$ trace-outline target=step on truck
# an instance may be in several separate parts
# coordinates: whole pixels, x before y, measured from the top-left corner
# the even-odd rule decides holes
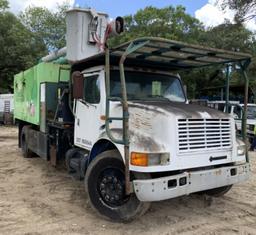
[[[248,81],[246,70],[252,57],[247,54],[210,48],[159,38],[139,38],[113,48],[108,48],[108,39],[123,32],[123,18],[117,17],[113,22],[109,22],[106,14],[87,9],[72,9],[67,12],[67,46],[41,59],[40,63],[29,69],[16,75],[14,81],[14,92],[15,118],[19,125],[19,146],[22,150],[24,157],[30,157],[36,154],[55,166],[65,161],[68,172],[79,180],[83,180],[90,204],[102,216],[117,221],[128,221],[144,214],[150,206],[150,202],[159,201],[198,192],[214,196],[222,195],[231,189],[232,185],[248,179],[250,170],[247,150],[243,140],[236,136],[234,119],[228,114],[206,107],[189,104],[179,72],[209,66],[223,64],[224,68],[237,64],[245,83],[245,97],[244,112],[246,117],[248,92]],[[246,137],[245,127],[242,136]],[[242,125],[246,127],[245,117]]]

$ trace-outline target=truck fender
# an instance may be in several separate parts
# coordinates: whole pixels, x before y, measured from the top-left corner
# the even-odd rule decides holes
[[[101,139],[100,139],[96,142],[95,143],[92,148],[89,155],[88,166],[92,160],[98,155],[103,152],[109,150],[117,149],[119,152],[122,159],[123,161],[122,155],[120,151],[120,148],[115,144],[108,139],[103,138]]]

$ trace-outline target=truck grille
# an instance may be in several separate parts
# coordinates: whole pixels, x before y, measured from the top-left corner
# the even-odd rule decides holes
[[[195,151],[201,150],[205,150],[224,149],[231,148],[231,124],[230,119],[178,119],[178,149],[180,153]]]

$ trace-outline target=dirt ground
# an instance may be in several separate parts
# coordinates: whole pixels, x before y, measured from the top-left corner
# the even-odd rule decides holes
[[[213,198],[210,202],[202,196],[192,195],[157,203],[153,203],[149,212],[141,218],[137,220],[127,224],[112,223],[98,217],[89,206],[82,182],[76,181],[63,170],[53,168],[46,162],[39,158],[24,159],[21,155],[21,151],[17,146],[17,129],[8,127],[0,127],[0,234],[28,234],[102,234],[106,235],[119,234],[130,234],[134,235],[141,234],[242,234],[256,234],[256,154],[251,153],[252,176],[248,182],[234,186],[232,190],[222,198]]]

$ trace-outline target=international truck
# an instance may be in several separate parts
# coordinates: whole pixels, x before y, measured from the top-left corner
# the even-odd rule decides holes
[[[67,12],[67,47],[43,58],[40,63],[29,69],[16,75],[14,81],[14,92],[15,118],[19,125],[19,143],[24,157],[38,155],[55,166],[65,161],[68,172],[78,179],[83,180],[90,204],[103,217],[117,221],[128,221],[144,214],[148,209],[151,202],[164,200],[198,192],[214,196],[221,196],[231,189],[232,185],[247,180],[250,172],[247,150],[243,141],[236,137],[234,119],[228,114],[206,107],[189,104],[179,72],[207,66],[238,64],[245,80],[245,102],[247,97],[248,83],[246,69],[250,62],[251,56],[247,54],[210,48],[159,38],[139,38],[112,48],[108,48],[108,38],[120,34],[123,30],[123,20],[120,16],[112,22],[108,22],[106,14],[87,9],[72,9]]]

